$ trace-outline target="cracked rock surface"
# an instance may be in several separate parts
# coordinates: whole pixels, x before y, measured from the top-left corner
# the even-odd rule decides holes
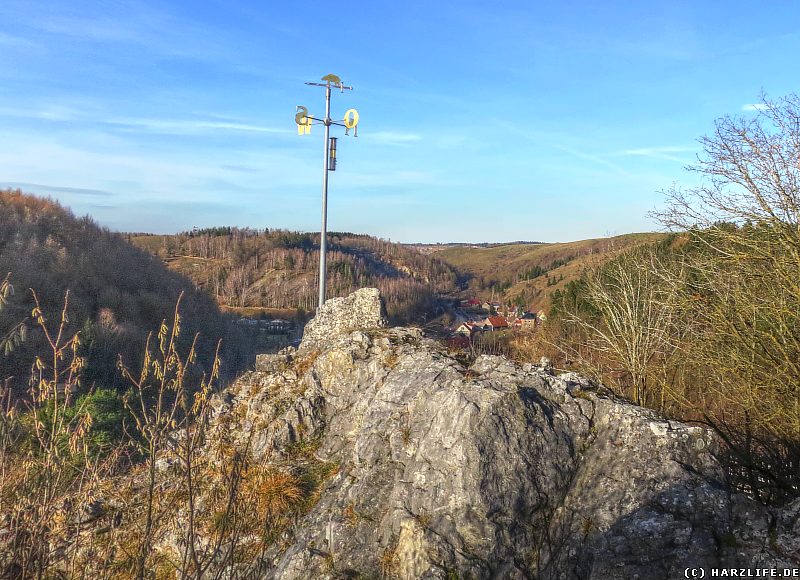
[[[800,500],[780,510],[770,510],[730,490],[714,454],[717,442],[708,430],[660,418],[654,413],[615,399],[573,373],[554,376],[548,368],[532,365],[518,366],[500,357],[482,356],[467,368],[415,329],[385,328],[373,294],[364,293],[363,318],[342,316],[355,301],[339,303],[328,320],[360,319],[361,330],[319,320],[310,326],[299,351],[261,360],[257,371],[240,378],[215,416],[233,415],[243,438],[252,432],[258,453],[270,457],[302,439],[316,439],[318,459],[338,465],[313,508],[275,545],[262,554],[259,566],[271,578],[677,578],[688,567],[800,567]],[[291,358],[304,363],[291,368]]]
[[[328,299],[318,310],[314,318],[308,322],[304,330],[303,343],[307,348],[313,345],[323,346],[329,342],[331,338],[356,329],[386,327],[387,323],[384,306],[380,297],[379,290],[375,288],[362,288],[345,297]]]

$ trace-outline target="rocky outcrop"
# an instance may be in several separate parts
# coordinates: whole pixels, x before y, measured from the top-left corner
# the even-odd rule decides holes
[[[519,366],[499,357],[481,356],[467,368],[416,329],[386,329],[377,291],[360,291],[346,299],[331,299],[307,328],[300,350],[262,361],[259,370],[242,378],[219,405],[213,421],[243,438],[253,433],[256,452],[268,460],[282,458],[284,450],[303,441],[313,441],[317,460],[337,465],[314,506],[252,564],[268,578],[678,578],[687,567],[771,568],[800,566],[800,500],[780,511],[768,509],[731,490],[715,455],[716,441],[708,430],[662,419],[654,413],[616,399],[575,374],[554,375],[546,366]]]
[[[329,299],[318,309],[314,318],[306,325],[301,346],[308,348],[319,346],[323,346],[332,340],[355,329],[387,327],[386,312],[377,288],[363,288],[346,297]]]

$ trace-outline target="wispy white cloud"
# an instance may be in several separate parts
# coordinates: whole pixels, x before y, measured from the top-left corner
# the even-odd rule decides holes
[[[609,39],[609,47],[612,52],[636,58],[641,58],[680,61],[690,61],[699,59],[708,55],[708,50],[702,45],[702,40],[687,29],[674,34],[668,34],[654,38],[640,38],[624,40]]]
[[[402,132],[394,131],[380,131],[372,133],[363,132],[360,138],[363,137],[367,141],[381,144],[394,145],[406,145],[417,142],[422,141],[422,135],[415,133]]]
[[[52,15],[37,22],[37,27],[42,31],[56,35],[80,38],[82,41],[95,42],[127,42],[142,43],[146,41],[148,37],[140,28],[145,23],[140,21],[133,27],[131,22],[126,23],[120,20],[106,17],[94,18],[83,18]]]
[[[116,195],[111,192],[104,190],[75,187],[42,184],[23,182],[0,182],[0,187],[6,187],[14,189],[20,189],[25,191],[40,192],[46,193],[46,192],[70,195],[99,196],[111,196]]]
[[[194,202],[205,198],[215,198],[226,190],[218,184],[221,178],[239,186],[247,186],[260,191],[295,185],[294,181],[299,180],[316,183],[316,172],[312,176],[307,164],[289,153],[274,149],[257,154],[229,149],[187,153],[144,149],[121,142],[95,141],[85,135],[77,135],[73,140],[56,136],[30,135],[19,133],[9,135],[7,141],[0,144],[0,168],[4,168],[0,178],[8,182],[31,184],[55,184],[88,190],[113,191],[126,198],[153,199],[162,196]],[[232,163],[259,168],[259,172],[245,173],[224,168]],[[49,160],[42,165],[42,159]]]
[[[683,164],[690,161],[677,155],[694,152],[698,148],[691,146],[661,146],[659,147],[651,147],[628,149],[622,151],[614,154],[615,155],[644,157],[667,160]]]
[[[33,119],[68,122],[77,120],[86,116],[85,113],[75,108],[61,105],[48,105],[43,107],[31,108],[0,107],[0,117],[4,117],[26,119]]]
[[[290,129],[274,127],[245,122],[220,121],[197,119],[132,118],[131,118],[101,119],[101,123],[119,128],[128,131],[178,135],[188,135],[217,132],[242,132],[288,134],[294,133]]]
[[[741,111],[760,111],[764,110],[768,108],[766,104],[762,103],[755,103],[753,104],[746,104],[741,107]]]
[[[349,209],[354,208],[363,208],[368,207],[383,208],[390,206],[406,207],[411,206],[430,206],[434,201],[429,196],[410,193],[400,193],[388,194],[383,192],[378,195],[372,193],[352,195],[352,194],[341,196],[340,203],[340,207]]]
[[[611,162],[599,155],[587,153],[571,148],[559,145],[555,145],[555,149],[562,151],[581,159],[604,166],[623,176],[631,177],[630,173],[618,165]]]
[[[287,128],[267,126],[247,120],[220,115],[208,114],[205,118],[185,119],[125,117],[111,118],[91,114],[85,110],[58,104],[47,104],[42,106],[32,108],[0,107],[0,117],[41,120],[70,123],[78,120],[88,124],[92,123],[127,132],[136,132],[157,134],[186,135],[227,132],[252,133],[292,134],[294,130]]]
[[[468,147],[480,146],[480,141],[476,138],[470,135],[460,134],[446,134],[438,133],[429,141],[435,146],[444,149],[457,149],[461,151]]]
[[[24,48],[26,49],[37,48],[41,46],[25,38],[9,34],[4,32],[0,32],[0,46],[16,48]]]
[[[352,172],[342,173],[341,177],[338,179],[344,187],[364,187],[375,188],[405,186],[430,186],[439,184],[436,176],[429,172],[425,171],[387,171],[365,172]]]
[[[126,3],[110,3],[90,0],[71,6],[66,10],[57,5],[44,7],[26,2],[3,1],[10,4],[3,15],[8,26],[35,30],[34,40],[51,48],[59,45],[52,39],[67,39],[70,45],[91,45],[111,47],[115,45],[137,47],[139,56],[146,54],[172,58],[176,57],[199,61],[224,62],[234,56],[221,37],[225,34],[219,27],[213,27],[151,3],[134,2]]]
[[[254,166],[234,163],[232,164],[224,164],[220,165],[221,168],[232,172],[250,174],[262,172],[261,168]]]

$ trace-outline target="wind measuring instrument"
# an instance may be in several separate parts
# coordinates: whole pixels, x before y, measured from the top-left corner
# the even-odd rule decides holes
[[[354,109],[347,110],[342,120],[332,120],[330,114],[331,88],[338,88],[342,93],[346,90],[353,90],[353,87],[344,85],[339,77],[333,74],[329,74],[321,79],[324,83],[312,82],[307,82],[306,85],[318,86],[326,88],[326,110],[324,119],[316,119],[313,115],[309,115],[308,110],[305,106],[298,106],[295,118],[299,135],[306,135],[311,133],[312,124],[321,124],[325,126],[324,142],[325,146],[322,201],[322,221],[320,241],[319,299],[318,304],[320,307],[325,301],[326,275],[326,256],[328,171],[336,171],[337,159],[337,137],[330,137],[330,125],[345,127],[345,135],[349,135],[352,129],[354,138],[358,136],[359,113]]]

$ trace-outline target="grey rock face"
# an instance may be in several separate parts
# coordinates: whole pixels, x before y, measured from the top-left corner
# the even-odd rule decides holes
[[[314,318],[306,325],[300,349],[312,348],[327,344],[332,340],[357,329],[366,329],[379,328],[387,326],[385,311],[378,289],[374,288],[363,288],[346,297],[329,299],[318,310]]]
[[[291,346],[289,346],[277,353],[257,354],[255,364],[256,370],[262,371],[271,369],[275,363],[290,363],[294,357],[295,349]]]
[[[614,399],[574,373],[554,377],[547,364],[518,366],[502,358],[485,356],[466,369],[418,331],[401,328],[346,332],[342,318],[359,320],[359,327],[378,326],[381,319],[374,294],[361,291],[360,298],[333,304],[307,332],[306,340],[320,352],[299,372],[287,368],[283,360],[264,361],[261,370],[241,378],[230,401],[219,407],[218,415],[235,414],[242,434],[254,429],[260,454],[279,458],[282,449],[303,437],[319,440],[318,459],[339,464],[316,504],[281,542],[265,551],[258,566],[270,578],[290,579],[321,578],[679,578],[686,567],[799,567],[800,499],[783,510],[770,510],[731,490],[714,455],[716,439],[705,429],[662,419],[651,412]],[[345,317],[347,303],[362,309],[357,316]]]

